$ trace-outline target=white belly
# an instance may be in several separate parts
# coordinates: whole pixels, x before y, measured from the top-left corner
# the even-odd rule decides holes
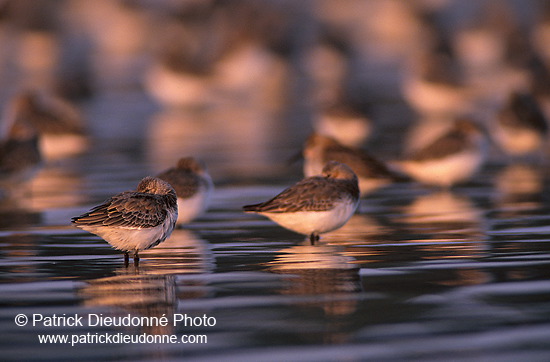
[[[197,217],[205,211],[209,201],[209,192],[201,191],[196,194],[192,197],[185,199],[178,197],[177,201],[178,205],[178,215],[177,224],[183,224],[187,223],[191,221]]]
[[[307,235],[314,233],[320,234],[334,230],[344,225],[354,213],[357,207],[358,202],[349,201],[341,203],[330,211],[307,211],[287,213],[261,213],[265,216],[282,226],[295,232]]]
[[[439,160],[416,162],[407,162],[403,165],[406,172],[418,181],[428,184],[443,186],[450,186],[454,184],[465,180],[472,176],[480,167],[484,157],[480,152],[469,152],[462,153]]]
[[[163,241],[172,234],[173,224],[171,225],[171,221],[166,221],[166,222],[158,226],[151,228],[133,228],[111,227],[101,227],[85,225],[80,226],[82,229],[93,233],[99,236],[109,243],[113,247],[118,250],[127,251],[133,251],[144,250],[154,246],[158,240]]]
[[[537,132],[530,130],[509,130],[497,129],[494,133],[497,140],[505,151],[513,155],[521,155],[535,151],[542,145],[543,139]]]

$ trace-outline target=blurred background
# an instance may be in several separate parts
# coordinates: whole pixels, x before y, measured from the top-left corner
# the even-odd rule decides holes
[[[172,165],[181,155],[193,155],[206,161],[215,179],[268,177],[289,171],[286,162],[313,130],[320,128],[323,117],[334,105],[351,108],[363,118],[369,130],[359,144],[383,159],[398,158],[418,141],[414,138],[445,123],[446,119],[468,114],[487,124],[515,90],[531,92],[541,104],[547,104],[550,25],[550,7],[547,1],[376,0],[304,1],[280,0],[111,0],[107,1],[63,0],[1,0],[0,5],[0,102],[5,110],[16,95],[29,89],[46,97],[61,97],[77,108],[90,141],[89,152],[131,150],[154,173]]]
[[[0,199],[0,320],[2,359],[151,360],[192,358],[203,361],[326,360],[465,360],[550,360],[548,315],[550,295],[550,222],[547,127],[539,127],[532,143],[500,142],[497,119],[547,119],[550,106],[550,1],[365,0],[0,0],[0,142],[16,133],[27,152],[16,152],[15,165],[36,167],[36,159],[23,157],[36,151],[28,141],[38,137],[43,165],[30,179],[30,191]],[[346,225],[324,236],[317,246],[265,218],[243,213],[242,206],[266,200],[303,177],[301,162],[289,163],[313,131],[329,134],[384,161],[400,160],[463,117],[473,118],[492,138],[489,160],[475,177],[447,191],[415,183],[398,183],[369,194]],[[70,225],[70,219],[118,192],[135,188],[141,178],[173,166],[182,156],[192,156],[205,162],[216,186],[209,212],[174,232],[168,241],[142,254],[140,266],[123,267],[123,256],[100,238]],[[162,316],[176,312],[216,317],[216,328],[123,329],[125,333],[207,333],[208,345],[84,344],[77,346],[37,344],[37,333],[71,333],[120,332],[116,329],[16,327],[14,315],[40,313]],[[19,192],[20,180],[11,183]]]

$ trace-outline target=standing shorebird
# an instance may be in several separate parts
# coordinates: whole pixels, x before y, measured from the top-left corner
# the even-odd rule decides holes
[[[3,114],[0,127],[0,187],[12,193],[22,190],[21,184],[26,182],[33,178],[42,165],[43,158],[39,146],[39,138],[38,131],[18,107],[11,107]]]
[[[14,97],[11,103],[11,111],[15,117],[23,118],[32,125],[40,135],[39,147],[45,159],[57,159],[78,154],[86,150],[89,145],[88,135],[84,125],[83,117],[75,106],[66,100],[54,94],[42,93],[35,91],[27,90],[21,92]]]
[[[181,225],[191,221],[200,215],[207,209],[214,186],[211,178],[205,166],[195,159],[191,157],[186,157],[180,159],[175,167],[169,169],[157,175],[157,177],[167,182],[174,187],[177,195],[178,213],[177,225]]]
[[[145,177],[140,182],[135,191],[127,191],[116,195],[82,215],[72,218],[72,222],[78,227],[95,234],[101,237],[117,250],[125,251],[125,266],[129,261],[129,253],[132,251],[135,265],[139,263],[138,252],[156,246],[170,236],[175,226],[178,214],[176,191],[165,181],[152,177]]]
[[[370,192],[378,188],[389,184],[393,182],[405,180],[405,177],[397,174],[392,171],[382,162],[376,159],[360,149],[347,147],[342,145],[332,138],[318,133],[313,133],[307,140],[303,151],[304,165],[304,176],[309,177],[321,174],[325,164],[330,161],[335,161],[346,164],[351,168],[358,178],[359,187],[361,196],[364,196]]]
[[[314,126],[318,134],[323,134],[335,139],[341,144],[350,147],[361,147],[371,135],[373,126],[371,119],[357,110],[346,104],[341,103],[337,103],[323,108],[315,119]]]
[[[394,162],[394,165],[421,183],[446,187],[450,187],[456,183],[465,181],[479,170],[486,158],[488,143],[485,133],[473,122],[466,119],[458,119],[447,132],[427,145],[413,152],[411,156],[406,160]]]
[[[548,134],[548,126],[546,118],[541,108],[534,97],[528,93],[513,92],[509,97],[508,101],[496,116],[491,125],[492,130],[491,134],[494,135],[495,140],[506,153],[515,156],[525,155],[539,150],[545,145]]]
[[[455,62],[447,54],[435,52],[428,52],[419,55],[415,63],[406,74],[402,83],[402,90],[404,98],[411,107],[421,114],[463,114],[465,110],[470,110],[472,107],[473,96],[472,91],[467,88],[463,81],[463,77],[458,72]]]
[[[257,213],[263,215],[282,226],[298,233],[308,235],[312,245],[319,239],[319,234],[328,232],[339,228],[345,224],[356,210],[359,200],[359,191],[357,177],[350,167],[335,161],[331,161],[324,167],[322,175],[306,178],[282,192],[273,198],[265,202],[257,204],[244,206],[243,211]]]

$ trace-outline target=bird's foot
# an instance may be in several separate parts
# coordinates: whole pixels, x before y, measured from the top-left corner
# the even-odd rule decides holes
[[[316,242],[319,241],[320,237],[318,234],[314,233],[310,234],[310,241],[311,245],[315,245]]]

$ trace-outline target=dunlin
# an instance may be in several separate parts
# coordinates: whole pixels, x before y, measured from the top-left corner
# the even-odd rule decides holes
[[[510,96],[507,102],[497,115],[491,125],[495,140],[506,153],[516,156],[525,155],[540,150],[545,143],[548,135],[548,126],[546,118],[541,108],[533,96],[528,93],[513,92]]]
[[[491,72],[495,70],[502,71],[502,67],[506,61],[514,57],[522,56],[526,53],[515,54],[508,48],[516,42],[510,37],[519,30],[518,25],[517,13],[506,3],[499,4],[492,2],[481,2],[475,5],[478,7],[476,16],[465,20],[464,25],[459,28],[452,36],[453,48],[463,68],[469,72],[473,71],[478,74],[480,71]]]
[[[340,144],[332,138],[314,132],[307,140],[303,151],[304,163],[304,175],[308,177],[320,175],[325,164],[330,161],[336,161],[348,165],[358,177],[359,187],[362,196],[378,188],[389,184],[396,181],[405,179],[388,169],[384,163],[374,158],[365,151],[360,149],[347,147]]]
[[[18,188],[22,182],[25,182],[31,179],[39,169],[42,163],[42,155],[39,148],[39,136],[35,127],[25,117],[21,117],[16,113],[9,111],[3,115],[0,136],[0,180],[3,187],[15,191],[14,187]]]
[[[211,72],[210,65],[206,66],[204,61],[197,64],[189,64],[193,61],[186,59],[182,59],[186,53],[183,49],[171,49],[176,46],[173,44],[161,53],[145,74],[144,84],[146,89],[154,99],[163,105],[174,107],[192,106],[199,105],[210,100]]]
[[[367,116],[347,105],[337,103],[326,107],[322,109],[314,124],[316,132],[333,138],[343,145],[350,147],[359,147],[363,145],[371,134],[372,128],[372,122]]]
[[[458,71],[458,66],[451,55],[444,51],[436,50],[426,51],[414,59],[415,63],[408,69],[402,85],[402,89],[405,100],[417,111],[422,114],[462,114],[472,108],[472,92],[465,86],[463,77]]]
[[[40,135],[40,140],[39,145],[45,158],[50,159],[55,159],[81,153],[88,147],[88,139],[81,115],[78,109],[72,104],[66,100],[53,94],[40,93],[35,91],[28,90],[23,91],[16,95],[12,101],[10,111],[14,117],[23,118],[34,126]]]
[[[139,262],[138,252],[156,246],[170,236],[176,224],[178,213],[176,192],[171,185],[160,179],[152,177],[145,177],[140,182],[135,191],[127,191],[116,195],[82,215],[72,218],[72,222],[78,227],[95,234],[101,237],[118,250],[125,251],[125,264],[128,265],[129,253],[133,252],[134,264]]]
[[[205,166],[195,159],[191,157],[186,157],[180,159],[175,167],[167,170],[157,175],[157,177],[171,184],[177,193],[178,213],[177,225],[181,225],[191,221],[203,213],[207,208],[214,186],[211,178]]]
[[[466,119],[458,119],[446,133],[440,136],[427,145],[413,152],[407,160],[396,162],[394,165],[420,182],[432,185],[450,187],[456,183],[468,180],[473,174],[479,170],[485,160],[488,146],[488,142],[484,133],[474,122]]]
[[[298,233],[308,235],[312,245],[319,239],[319,234],[328,232],[339,228],[344,225],[356,210],[359,200],[359,193],[357,177],[350,167],[335,161],[331,161],[326,164],[321,175],[306,178],[285,190],[273,198],[265,202],[257,204],[244,206],[243,211],[257,213],[263,215],[282,226]]]

